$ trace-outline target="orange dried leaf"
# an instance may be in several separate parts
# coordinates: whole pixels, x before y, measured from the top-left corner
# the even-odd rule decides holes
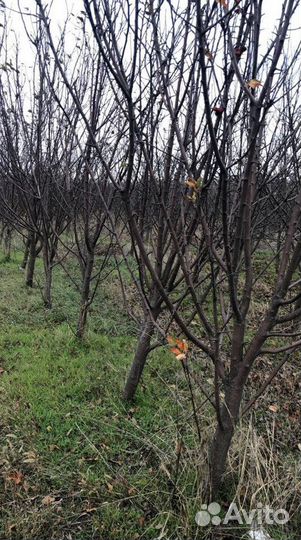
[[[175,355],[178,360],[184,360],[188,351],[188,345],[186,341],[185,340],[181,340],[177,338],[173,338],[172,336],[167,336],[167,340],[169,344],[172,348],[170,350],[171,353]]]
[[[185,354],[188,350],[188,345],[186,341],[185,340],[181,340],[177,339],[175,340],[178,347],[181,352],[185,352]]]
[[[13,471],[12,473],[7,476],[7,480],[12,482],[16,485],[20,485],[23,481],[24,477],[23,473],[22,473],[19,471]]]
[[[228,9],[229,5],[227,0],[216,0],[217,3],[221,5],[224,9]]]
[[[262,81],[260,81],[256,79],[252,79],[250,80],[249,80],[247,84],[248,84],[248,87],[252,89],[256,89],[261,86],[263,86],[261,82]]]
[[[188,179],[185,183],[187,186],[193,189],[197,189],[198,188],[197,181],[191,178],[188,178]]]

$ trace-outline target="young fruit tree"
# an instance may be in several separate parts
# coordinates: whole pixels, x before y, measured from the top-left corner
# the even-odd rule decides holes
[[[137,0],[133,3],[103,0],[84,0],[84,31],[92,34],[97,50],[96,61],[102,61],[108,82],[107,91],[114,101],[115,150],[98,144],[93,127],[93,119],[85,114],[66,72],[60,63],[52,36],[46,4],[41,0],[36,1],[61,77],[71,94],[111,186],[119,195],[137,267],[137,287],[142,301],[144,316],[137,350],[124,391],[125,399],[133,399],[152,345],[151,341],[155,330],[171,343],[174,354],[186,369],[190,368],[190,350],[201,364],[210,359],[214,381],[214,391],[211,401],[216,413],[216,426],[210,450],[211,494],[215,497],[220,489],[233,436],[241,414],[247,412],[301,343],[301,332],[296,322],[300,316],[301,211],[300,158],[300,43],[293,49],[288,44],[299,1],[285,0],[269,32],[265,29],[269,4],[262,0],[243,0],[239,2],[200,2],[191,0],[175,3],[152,0],[147,3]],[[259,358],[270,359],[266,362],[267,380],[255,396],[246,398],[250,373],[256,369]],[[270,274],[271,278],[263,312],[253,314],[258,282]],[[263,269],[257,270],[258,247],[269,245],[269,250]]]

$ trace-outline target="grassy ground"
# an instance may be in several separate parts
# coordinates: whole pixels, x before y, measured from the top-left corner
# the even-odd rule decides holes
[[[203,440],[198,441],[186,382],[180,367],[166,350],[155,351],[152,355],[134,406],[126,406],[120,397],[126,374],[135,348],[136,328],[132,320],[125,315],[115,273],[100,287],[90,319],[88,335],[82,344],[74,336],[78,306],[78,295],[61,269],[56,269],[54,279],[54,308],[48,312],[44,309],[39,286],[29,290],[24,286],[24,275],[19,269],[22,254],[16,251],[11,262],[2,261],[0,265],[0,316],[1,482],[0,491],[1,507],[0,538],[27,540],[133,540],[210,538],[210,530],[198,529],[194,522],[195,513],[199,510],[206,484],[208,441],[213,429],[214,417],[207,405],[200,408],[199,421]],[[275,451],[272,429],[269,447],[263,437],[255,438],[247,422],[239,431],[231,457],[228,490],[225,494],[225,503],[235,495],[233,479],[244,473],[244,490],[240,487],[236,494],[238,500],[246,505],[252,489],[252,474],[256,475],[256,482],[264,482],[264,460]],[[296,459],[287,453],[278,472],[289,480],[296,473]],[[240,449],[244,443],[248,450],[243,461]],[[278,528],[274,538],[287,538]],[[226,538],[223,533],[215,529],[215,538]],[[196,393],[197,405],[201,405],[204,398]],[[296,523],[296,518],[289,533],[292,540]],[[41,266],[36,275],[42,280]],[[260,420],[263,411],[259,408],[257,416]],[[267,498],[270,491],[267,487],[263,492]],[[275,470],[274,482],[280,481]],[[277,487],[273,497],[280,495]],[[288,489],[286,497],[293,497]],[[251,464],[246,473],[248,459]]]

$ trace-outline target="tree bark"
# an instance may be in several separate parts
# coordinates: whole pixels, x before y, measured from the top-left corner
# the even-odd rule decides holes
[[[244,385],[240,382],[236,384],[232,382],[226,392],[225,403],[222,407],[221,412],[221,416],[222,426],[218,424],[211,446],[210,461],[210,472],[211,494],[212,501],[213,499],[218,496],[222,483],[224,474],[225,473],[228,454],[231,444],[239,414],[240,406],[242,398],[243,390]]]
[[[139,339],[134,359],[129,372],[127,380],[125,386],[123,394],[124,399],[128,401],[132,401],[135,395],[147,358],[149,351],[151,339],[153,335],[154,331],[154,321],[158,318],[159,313],[153,313],[153,318],[149,315],[146,317]]]
[[[30,239],[29,238],[26,240],[24,254],[22,263],[21,264],[20,269],[25,270],[25,269],[27,265],[29,254],[30,243]]]
[[[34,233],[33,232],[30,236],[30,240],[29,253],[27,266],[26,285],[29,287],[33,287],[33,280],[35,267],[36,257],[36,238]]]
[[[82,287],[81,302],[80,311],[78,320],[76,336],[80,339],[82,339],[85,332],[88,313],[90,302],[89,295],[90,297],[90,286],[93,269],[94,263],[94,253],[88,253],[88,254],[84,271],[83,282]]]
[[[5,260],[7,262],[9,262],[11,258],[11,244],[12,230],[8,225],[5,230],[4,239]]]
[[[44,305],[46,309],[52,309],[52,283],[53,263],[55,256],[56,251],[54,246],[49,247],[48,241],[46,236],[43,242],[43,258],[45,279],[44,286],[43,297],[44,301]]]
[[[44,305],[46,309],[51,309],[52,307],[52,273],[53,267],[52,269],[52,264],[49,264],[45,270],[45,280],[43,296],[44,300]]]

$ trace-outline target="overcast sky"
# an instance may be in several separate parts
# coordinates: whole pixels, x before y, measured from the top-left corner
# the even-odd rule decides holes
[[[21,60],[25,66],[30,68],[33,58],[32,47],[29,42],[24,29],[24,23],[27,25],[29,32],[32,27],[32,16],[36,11],[36,5],[35,0],[6,0],[6,11],[9,21],[10,43],[12,57],[13,55],[13,45],[16,39],[18,40],[20,51]],[[52,4],[51,9],[51,24],[53,35],[55,36],[64,23],[65,19],[69,15],[72,22],[68,36],[70,47],[72,50],[77,31],[76,27],[80,28],[80,23],[76,18],[80,13],[83,8],[83,0],[78,0],[48,0],[45,4]],[[267,41],[272,34],[281,10],[282,0],[264,0],[264,12],[262,41]],[[292,27],[290,43],[290,47],[294,50],[300,40],[301,14],[301,8],[299,7],[298,11],[295,15]],[[186,0],[179,0],[185,8]],[[232,2],[234,0],[230,0],[230,7]],[[21,8],[22,16],[19,14]],[[203,4],[205,0],[201,0]],[[263,47],[266,44],[262,43]]]

